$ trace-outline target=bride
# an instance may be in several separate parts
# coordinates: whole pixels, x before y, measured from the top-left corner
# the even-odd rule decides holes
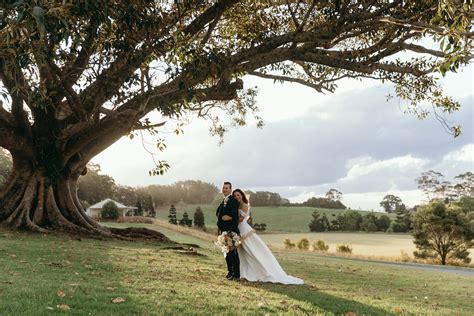
[[[240,260],[240,274],[241,278],[251,281],[257,281],[277,283],[288,284],[304,284],[303,280],[286,274],[270,250],[247,222],[250,216],[250,209],[246,195],[242,190],[237,189],[232,192],[234,197],[240,204],[240,222],[238,226],[240,232],[242,245],[238,248],[238,252]]]

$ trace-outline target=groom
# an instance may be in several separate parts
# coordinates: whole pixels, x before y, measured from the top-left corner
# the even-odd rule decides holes
[[[222,190],[224,197],[216,212],[217,219],[218,233],[220,234],[225,231],[234,232],[240,235],[238,227],[239,221],[239,203],[232,195],[232,184],[229,182],[224,182]],[[236,280],[240,279],[240,262],[237,249],[228,252],[225,258],[226,260],[228,271],[226,278],[230,280]]]

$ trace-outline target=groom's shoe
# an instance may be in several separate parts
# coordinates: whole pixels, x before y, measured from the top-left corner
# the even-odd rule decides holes
[[[229,272],[226,276],[226,279],[231,280],[233,277],[232,273]]]

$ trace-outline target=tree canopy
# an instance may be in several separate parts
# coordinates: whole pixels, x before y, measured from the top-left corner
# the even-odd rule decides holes
[[[423,118],[429,113],[418,104],[426,103],[443,112],[457,111],[459,104],[443,94],[437,80],[438,74],[459,69],[471,60],[472,14],[471,1],[250,1],[228,0],[204,1],[125,1],[85,0],[49,1],[1,0],[0,8],[0,145],[12,154],[14,169],[0,192],[0,221],[14,227],[24,227],[43,232],[51,227],[79,231],[106,231],[87,218],[80,208],[75,192],[77,181],[91,159],[123,136],[145,129],[157,135],[164,124],[190,114],[211,120],[211,133],[222,136],[230,125],[246,125],[249,115],[254,115],[258,126],[262,125],[255,102],[256,88],[244,86],[245,75],[302,84],[323,93],[334,92],[340,80],[368,78],[394,84],[395,95],[406,101],[406,110]],[[169,166],[160,159],[151,174],[162,174]],[[459,126],[447,126],[457,136],[460,132]],[[164,149],[163,141],[158,137],[158,149]],[[432,42],[440,44],[434,49]]]
[[[415,213],[413,235],[415,239],[414,242],[418,250],[414,252],[414,256],[422,258],[438,258],[444,266],[448,259],[461,260],[466,263],[470,263],[469,253],[469,249],[472,248],[474,235],[474,223],[472,220],[472,213],[464,213],[461,208],[453,204],[448,205],[435,201],[423,206]]]

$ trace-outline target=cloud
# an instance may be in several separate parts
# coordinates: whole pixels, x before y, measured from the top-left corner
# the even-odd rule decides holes
[[[432,165],[431,169],[438,171],[444,174],[446,178],[451,178],[458,175],[468,171],[474,172],[474,144],[472,143],[463,146],[456,150],[447,153],[443,156],[441,160],[433,164]]]

